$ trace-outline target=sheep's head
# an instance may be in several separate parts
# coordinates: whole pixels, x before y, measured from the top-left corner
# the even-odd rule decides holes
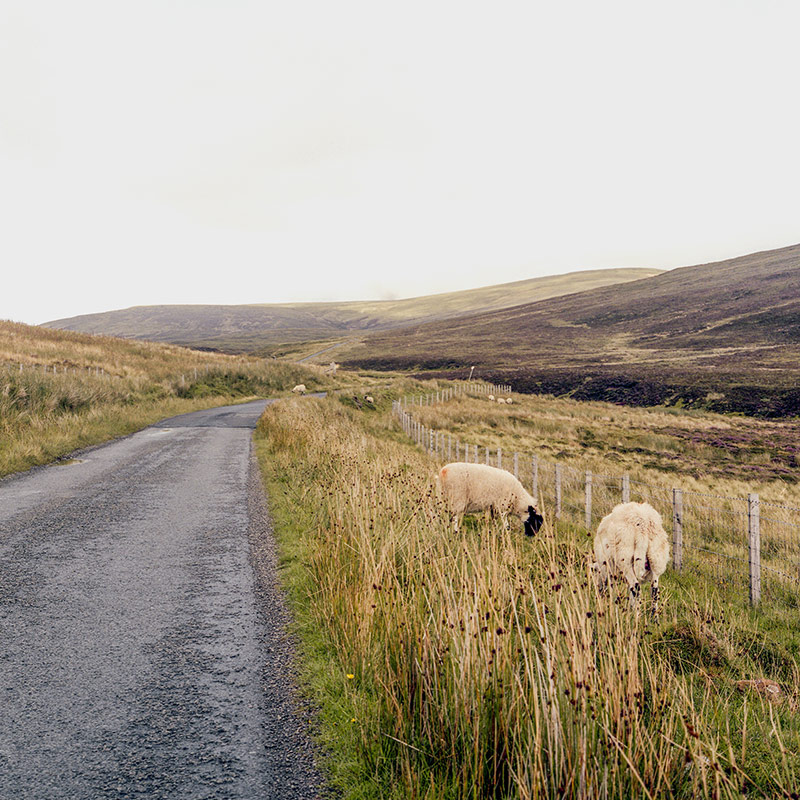
[[[528,506],[528,517],[524,521],[524,530],[526,535],[532,536],[540,530],[544,521],[544,517],[540,514],[539,514],[534,506]]]

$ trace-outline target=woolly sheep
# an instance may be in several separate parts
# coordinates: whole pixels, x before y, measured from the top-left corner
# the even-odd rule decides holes
[[[495,401],[495,397],[493,394],[489,394],[488,396],[488,400],[491,402],[493,402]]]
[[[657,614],[658,588],[659,578],[666,568],[670,553],[669,539],[663,527],[662,519],[657,510],[647,503],[631,502],[617,505],[599,524],[594,542],[595,561],[593,567],[598,587],[602,590],[612,574],[621,574],[629,585],[631,606],[635,607],[638,603],[641,583],[648,580],[652,581],[651,597],[653,614]]]
[[[374,400],[372,396],[370,395],[365,395],[364,398],[365,401],[370,404],[374,404]]]
[[[492,466],[465,462],[452,462],[442,467],[439,472],[438,481],[443,496],[453,518],[454,528],[457,532],[462,514],[483,511],[500,514],[505,521],[509,513],[519,517],[523,522],[526,535],[534,535],[541,527],[544,518],[538,512],[535,500],[510,472]]]
[[[302,395],[306,393],[306,388],[305,384],[298,384],[291,390],[293,393]]]
[[[512,405],[512,399],[513,398],[509,397],[505,399],[505,403],[510,405],[511,403]]]

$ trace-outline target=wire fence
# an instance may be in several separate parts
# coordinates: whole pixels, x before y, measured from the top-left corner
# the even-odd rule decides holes
[[[590,533],[617,503],[633,501],[649,503],[661,513],[665,529],[672,535],[672,565],[675,570],[697,574],[747,599],[754,607],[764,602],[798,608],[800,604],[800,508],[761,501],[757,493],[736,497],[689,491],[677,485],[659,485],[633,479],[628,475],[598,473],[577,469],[571,464],[540,458],[535,454],[494,450],[456,439],[448,432],[429,430],[416,419],[411,411],[415,405],[429,405],[462,395],[481,394],[494,398],[510,391],[510,387],[466,382],[436,393],[395,401],[393,411],[408,436],[440,462],[461,461],[490,464],[511,471],[555,517],[583,527]]]

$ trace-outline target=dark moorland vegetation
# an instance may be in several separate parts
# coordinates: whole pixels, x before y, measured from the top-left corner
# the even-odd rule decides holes
[[[405,370],[431,377],[466,377],[474,364],[479,378],[512,384],[516,391],[552,394],[635,405],[667,404],[772,417],[800,415],[800,245],[711,264],[683,268],[627,284],[599,289],[486,314],[373,334],[360,345],[339,351],[338,357],[348,364],[376,369]]]

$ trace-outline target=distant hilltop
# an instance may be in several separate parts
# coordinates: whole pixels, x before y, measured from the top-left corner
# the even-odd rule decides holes
[[[400,300],[273,304],[221,305],[166,305],[144,306],[56,320],[44,323],[46,327],[171,343],[198,348],[237,353],[271,353],[281,345],[304,342],[333,340],[349,335],[459,317],[480,312],[493,311],[610,285],[635,281],[661,274],[662,270],[642,268],[621,268],[574,272],[467,290]]]

